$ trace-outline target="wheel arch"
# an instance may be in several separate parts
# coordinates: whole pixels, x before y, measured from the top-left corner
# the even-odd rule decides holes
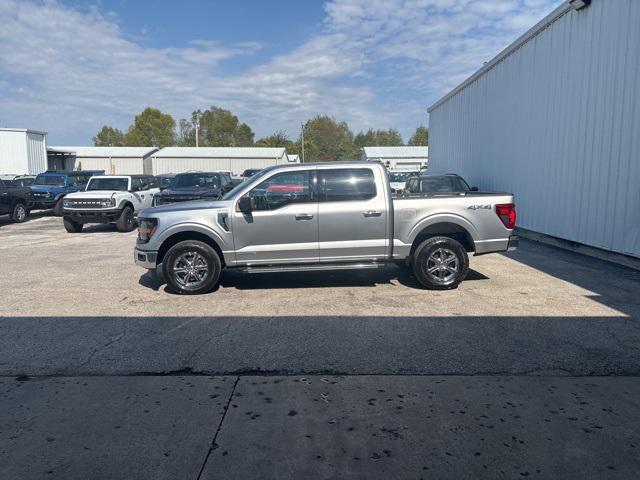
[[[132,210],[135,214],[135,208],[133,204],[130,200],[124,199],[126,200],[123,200],[119,208],[121,211],[128,206],[129,208],[130,206]]]
[[[425,227],[420,230],[413,240],[410,251],[410,256],[413,256],[416,249],[421,243],[430,238],[440,236],[452,238],[460,243],[464,247],[467,252],[475,252],[475,246],[473,238],[468,229],[458,223],[448,221],[438,221]]]
[[[175,245],[180,242],[188,240],[193,240],[200,241],[212,247],[219,256],[223,269],[226,265],[225,259],[221,248],[216,240],[210,236],[199,231],[191,230],[186,230],[184,231],[180,231],[171,235],[164,239],[158,251],[156,262],[157,264],[161,264],[167,252]]]

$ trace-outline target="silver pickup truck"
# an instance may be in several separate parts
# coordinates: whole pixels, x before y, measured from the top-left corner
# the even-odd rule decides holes
[[[153,271],[160,266],[169,287],[178,293],[193,294],[208,292],[216,286],[223,268],[237,268],[249,272],[279,272],[297,270],[326,270],[350,268],[375,268],[387,262],[408,263],[421,284],[430,289],[454,289],[468,274],[468,251],[478,255],[516,248],[518,239],[512,235],[516,217],[513,195],[506,193],[486,193],[474,191],[411,195],[396,197],[392,196],[386,170],[382,164],[359,162],[333,162],[275,166],[265,169],[237,186],[218,201],[194,201],[145,209],[139,216],[139,230],[134,256],[136,264]]]

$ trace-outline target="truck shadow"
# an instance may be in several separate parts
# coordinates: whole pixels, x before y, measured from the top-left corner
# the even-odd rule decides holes
[[[404,286],[421,290],[423,288],[415,278],[409,268],[395,265],[389,265],[378,269],[300,272],[266,273],[250,274],[228,270],[223,271],[220,281],[220,286],[226,288],[234,288],[239,290],[270,289],[288,289],[311,288],[340,287],[373,287],[384,284],[391,284],[395,281]],[[173,293],[166,285],[165,281],[161,274],[147,272],[140,277],[139,284],[157,291],[164,286],[164,292]],[[470,269],[465,281],[486,280],[489,278],[479,272]]]

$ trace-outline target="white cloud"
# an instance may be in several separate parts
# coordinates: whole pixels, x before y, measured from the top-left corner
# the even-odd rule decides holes
[[[418,123],[426,123],[426,107],[488,60],[555,6],[559,0],[332,0],[325,5],[326,18],[315,36],[287,53],[273,58],[262,58],[260,44],[250,41],[231,45],[209,40],[193,39],[186,47],[147,48],[121,30],[117,16],[94,8],[83,12],[52,1],[43,2],[2,0],[0,10],[0,124],[45,129],[54,143],[87,142],[103,123],[125,128],[139,110],[150,105],[172,113],[176,118],[187,117],[192,110],[217,105],[229,108],[262,135],[281,128],[296,136],[299,122],[317,113],[327,113],[348,121],[354,129],[395,126],[406,134]],[[225,75],[224,61],[243,55],[253,60],[253,66],[238,74]]]

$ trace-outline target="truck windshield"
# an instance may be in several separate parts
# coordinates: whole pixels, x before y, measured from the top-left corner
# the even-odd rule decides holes
[[[431,177],[422,177],[420,180],[420,192],[425,193],[466,192],[471,190],[464,180],[459,177],[449,176],[433,176]]]
[[[34,182],[34,185],[63,186],[65,185],[65,176],[61,175],[44,175],[42,174],[37,176]]]
[[[245,180],[237,185],[223,196],[222,200],[231,200],[235,199],[240,192],[250,183],[254,182],[257,179],[263,176],[272,170],[268,168],[263,170],[262,170],[257,173],[253,176]]]
[[[185,174],[177,175],[172,181],[170,185],[170,189],[191,188],[218,188],[219,184],[217,177],[217,175],[194,173]]]
[[[91,178],[86,188],[87,191],[107,190],[108,191],[128,191],[128,178],[121,178],[95,177]]]
[[[409,177],[413,176],[418,175],[417,171],[414,172],[408,171],[406,172],[390,172],[389,175],[389,181],[392,182],[405,182],[407,181]]]

